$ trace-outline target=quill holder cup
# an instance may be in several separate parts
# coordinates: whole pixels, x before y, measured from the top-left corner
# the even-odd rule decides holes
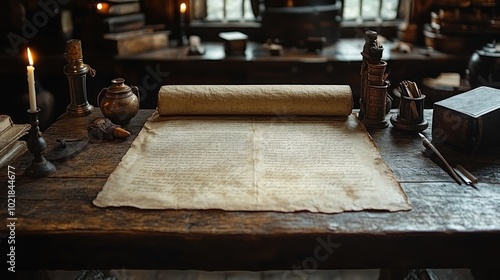
[[[413,98],[405,96],[401,96],[399,107],[398,118],[405,121],[416,123],[420,123],[424,121],[424,105],[425,95],[421,95],[420,97]]]
[[[398,112],[396,116],[391,117],[391,123],[397,128],[402,130],[413,131],[420,131],[424,130],[428,127],[428,123],[424,117],[424,108],[425,94],[415,98],[401,95]]]

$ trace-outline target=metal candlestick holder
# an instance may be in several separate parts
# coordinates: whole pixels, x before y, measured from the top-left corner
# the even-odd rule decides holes
[[[70,103],[67,107],[67,112],[73,115],[80,116],[86,115],[92,112],[93,106],[87,101],[86,78],[87,72],[91,77],[95,76],[95,70],[88,65],[83,63],[83,58],[81,45],[81,41],[76,39],[67,40],[67,50],[66,55],[67,63],[64,67],[63,70],[68,79],[70,96]]]
[[[43,156],[43,153],[46,148],[46,141],[42,136],[39,127],[39,122],[38,115],[41,110],[39,108],[34,112],[28,110],[30,118],[30,122],[31,126],[29,133],[29,137],[27,141],[28,150],[35,156],[31,164],[26,170],[27,174],[33,177],[44,177],[52,173],[56,170],[55,166]]]
[[[184,46],[188,44],[188,40],[186,36],[185,30],[186,26],[186,22],[185,9],[183,12],[181,9],[180,13],[179,30],[179,38],[178,45],[179,47]],[[181,8],[182,10],[182,6],[181,4]]]
[[[182,22],[181,21],[179,32],[180,32],[178,44],[179,47],[188,45],[188,41],[185,30],[185,24]]]

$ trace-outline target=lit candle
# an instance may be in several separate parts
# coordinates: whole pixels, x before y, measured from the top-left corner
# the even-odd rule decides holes
[[[98,13],[107,14],[110,12],[110,5],[106,3],[100,3],[100,2],[96,4],[96,9]]]
[[[185,3],[181,3],[180,6],[180,19],[181,25],[183,25],[185,20],[186,5]]]
[[[35,68],[33,66],[33,59],[29,48],[27,48],[27,52],[28,56],[29,64],[27,67],[28,87],[29,94],[30,112],[36,112],[37,110],[36,98],[35,83],[34,72]]]

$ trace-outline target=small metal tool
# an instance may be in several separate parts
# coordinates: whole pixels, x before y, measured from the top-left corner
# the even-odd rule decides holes
[[[77,139],[57,139],[56,141],[60,143],[60,145],[56,147],[47,153],[46,158],[52,161],[60,161],[64,160],[69,159],[77,155],[87,145],[89,141],[88,137],[85,137]]]
[[[461,185],[462,181],[455,171],[433,144],[422,134],[418,133],[421,138],[423,139],[423,146],[431,150],[439,159],[443,164],[445,168],[452,177],[457,183]]]
[[[465,184],[470,186],[476,189],[477,189],[474,185],[472,181],[463,173],[457,168],[453,168],[453,169],[455,172],[462,180]]]
[[[478,179],[468,171],[462,166],[459,164],[457,164],[456,167],[457,171],[458,170],[470,180],[472,184],[476,184],[478,183]]]

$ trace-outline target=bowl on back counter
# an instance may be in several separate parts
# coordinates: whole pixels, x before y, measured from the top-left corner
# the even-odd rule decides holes
[[[458,73],[454,73],[449,72],[445,73],[441,73],[436,77],[431,77],[423,78],[421,84],[421,89],[422,93],[426,95],[426,100],[425,107],[428,109],[432,108],[434,103],[467,91],[471,89],[469,81],[465,78],[461,78],[461,75]]]

